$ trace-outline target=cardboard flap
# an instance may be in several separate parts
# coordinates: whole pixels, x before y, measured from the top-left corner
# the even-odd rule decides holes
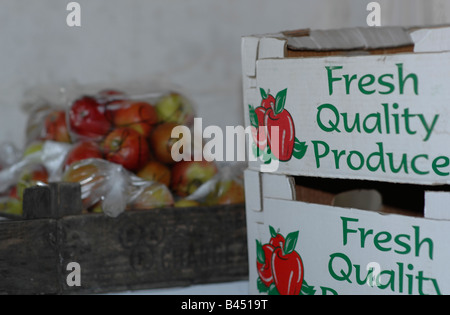
[[[425,217],[431,219],[450,220],[450,209],[447,207],[450,203],[450,192],[438,191],[425,191]]]
[[[288,37],[288,48],[292,50],[363,50],[398,47],[404,46],[413,45],[414,43],[406,29],[401,27],[379,27],[375,28],[351,28],[332,30],[311,30],[307,36],[293,37]]]
[[[411,37],[415,44],[414,52],[427,52],[442,51],[446,51],[450,50],[450,27],[440,27],[436,28],[431,28],[419,29],[411,32]]]

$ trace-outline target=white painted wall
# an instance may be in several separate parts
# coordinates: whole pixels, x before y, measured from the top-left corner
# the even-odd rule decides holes
[[[79,0],[82,11],[82,28],[69,28],[66,24],[66,6],[70,1],[56,0],[0,0],[0,143],[9,140],[22,147],[24,140],[24,128],[26,116],[20,107],[24,97],[24,91],[38,85],[106,83],[154,79],[172,82],[183,87],[198,105],[198,113],[204,117],[204,124],[221,126],[242,124],[240,39],[242,35],[275,32],[288,29],[307,28],[334,28],[366,25],[366,5],[371,1],[355,0],[133,0]],[[416,25],[450,23],[450,0],[382,0],[382,25]]]

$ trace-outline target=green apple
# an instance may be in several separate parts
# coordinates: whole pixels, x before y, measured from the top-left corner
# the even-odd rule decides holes
[[[171,206],[175,203],[172,195],[169,189],[165,185],[158,183],[153,183],[142,191],[134,201],[131,207],[132,210],[144,210]]]
[[[192,194],[202,185],[211,179],[217,174],[218,170],[214,162],[204,161],[182,161],[175,164],[172,169],[171,188],[178,196],[182,197],[186,197]]]
[[[182,199],[175,202],[174,207],[179,208],[185,208],[192,207],[196,207],[201,205],[198,201],[194,200]]]
[[[160,122],[172,122],[178,124],[184,125],[188,125],[192,124],[194,116],[194,110],[192,105],[188,99],[180,94],[175,92],[172,92],[162,97],[155,106]]]
[[[245,201],[245,193],[243,185],[234,180],[223,180],[216,183],[214,190],[210,192],[206,198],[206,205],[222,205],[244,203]]]
[[[24,157],[26,157],[43,150],[44,142],[42,141],[35,141],[33,142],[27,146],[24,152]]]
[[[4,213],[5,214],[16,215],[20,216],[23,215],[23,205],[22,201],[16,200],[18,199],[8,198],[6,202],[4,202],[0,203],[0,212]]]

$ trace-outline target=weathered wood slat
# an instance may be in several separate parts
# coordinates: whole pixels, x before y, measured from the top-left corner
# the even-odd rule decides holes
[[[59,294],[61,290],[59,284],[59,275],[58,271],[59,257],[56,241],[56,220],[44,220],[20,221],[11,222],[5,221],[0,222],[0,294]]]
[[[245,220],[245,212],[242,205],[237,206],[192,208],[184,209],[174,208],[129,212],[123,214],[118,218],[114,219],[101,215],[67,217],[58,221],[58,236],[62,267],[71,262],[78,262],[81,267],[82,287],[68,287],[63,278],[61,284],[64,293],[93,293],[156,288],[205,283],[222,282],[248,278],[248,265]]]
[[[79,184],[75,183],[51,183],[47,186],[37,186],[26,189],[24,193],[23,204],[23,215],[24,219],[55,218],[60,218],[64,216],[81,214],[83,206],[81,196],[81,188]]]

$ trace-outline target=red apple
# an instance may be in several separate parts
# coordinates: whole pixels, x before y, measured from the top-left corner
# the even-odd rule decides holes
[[[257,271],[260,278],[266,287],[269,287],[274,281],[272,270],[272,257],[274,250],[275,252],[275,247],[270,244],[261,245],[261,243],[257,241],[257,253],[258,251],[257,260]]]
[[[121,91],[114,89],[105,89],[100,91],[99,90],[98,95],[101,97],[120,97],[125,96],[125,93]]]
[[[268,109],[265,115],[265,123],[267,130],[267,135],[268,143],[274,156],[281,161],[288,161],[291,159],[293,152],[295,140],[295,128],[292,117],[288,111],[284,109],[280,114],[275,114],[272,109]],[[278,129],[278,133],[274,132]]]
[[[148,161],[150,157],[150,151],[145,137],[134,130],[129,128],[120,128],[111,132],[105,139],[102,145],[102,148],[106,158],[108,161],[122,165],[125,168],[131,171],[137,171],[143,167]]]
[[[151,147],[156,158],[159,161],[166,164],[172,164],[175,162],[172,157],[172,146],[180,139],[172,138],[172,130],[179,125],[175,123],[163,123],[155,127],[150,137],[150,141]]]
[[[88,209],[99,202],[100,202],[100,196],[95,192],[102,191],[102,188],[105,183],[105,175],[101,171],[97,164],[84,161],[74,162],[64,173],[62,177],[63,182],[77,183],[81,183],[82,196],[84,209]]]
[[[264,89],[261,88],[260,91],[262,99],[261,106],[262,107],[266,109],[273,108],[275,104],[276,100],[273,95],[269,94],[266,93]]]
[[[276,288],[281,295],[299,295],[302,287],[304,272],[302,259],[299,254],[295,250],[299,234],[298,230],[297,232],[293,232],[287,235],[286,240],[283,247],[276,247],[272,256],[272,271]],[[273,233],[271,230],[272,239],[273,241]]]
[[[276,248],[281,247],[279,248],[284,248],[285,244],[285,240],[283,236],[279,233],[274,232],[277,233],[273,236],[271,238],[269,242],[270,244]]]
[[[213,162],[203,161],[182,161],[177,163],[176,163],[172,169],[172,173],[171,188],[178,196],[185,197],[190,195],[193,193],[203,184],[214,177],[218,171],[216,166]]]
[[[111,123],[107,118],[105,114],[105,105],[98,102],[96,98],[88,96],[84,96],[76,100],[72,105],[69,112],[69,120],[70,130],[78,137],[84,139],[97,140],[101,140],[107,135],[111,128]]]
[[[276,248],[273,254],[272,259],[272,268],[274,279],[275,284],[278,291],[281,295],[299,295],[300,293],[303,281],[303,264],[299,254],[295,251],[288,253],[283,253],[283,248]]]
[[[266,108],[260,106],[255,109],[254,110],[257,120],[255,124],[251,126],[251,128],[253,139],[255,143],[260,150],[264,151],[267,145],[267,137],[265,125],[265,114],[267,110]]]
[[[284,110],[285,105],[287,89],[286,89],[277,93],[276,101],[273,105],[273,107],[268,109],[265,113],[264,120],[264,124],[266,127],[268,140],[268,144],[274,156],[281,161],[289,161],[292,157],[295,141],[295,128],[292,116],[290,114],[285,108]]]
[[[91,158],[97,158],[101,159],[104,157],[99,145],[93,141],[83,141],[76,144],[70,151],[66,159],[65,166],[69,166],[75,162]]]
[[[8,196],[9,197],[13,199],[20,200],[19,196],[18,195],[17,186],[13,186],[9,191]]]
[[[117,102],[119,103],[122,101],[126,100],[127,96],[124,92],[118,90],[112,89],[105,89],[98,92],[95,98],[96,98],[97,102],[101,104],[106,106],[106,110],[105,114],[109,121],[111,122],[113,121],[112,112],[108,110],[110,106],[113,108],[113,104]]]
[[[64,174],[62,179],[64,182],[77,183],[81,183],[94,180],[96,178],[99,180],[103,178],[97,176],[100,172],[97,166],[93,164],[77,163],[73,163],[70,167]]]
[[[60,142],[65,142],[70,143],[71,141],[66,121],[66,111],[53,111],[46,117],[45,122],[45,129],[44,140],[48,140]]]
[[[157,161],[149,161],[136,175],[148,181],[153,181],[158,182],[170,187],[171,173],[170,168],[163,164]]]
[[[264,126],[265,124],[264,117],[267,110],[266,108],[260,106],[255,109],[256,116],[257,114],[258,124],[260,126]]]
[[[112,115],[115,126],[122,127],[128,127],[135,130],[145,137],[149,136],[154,126],[158,121],[158,116],[154,107],[150,103],[145,102],[119,101],[115,101],[108,105],[108,112],[112,113],[107,115]]]

